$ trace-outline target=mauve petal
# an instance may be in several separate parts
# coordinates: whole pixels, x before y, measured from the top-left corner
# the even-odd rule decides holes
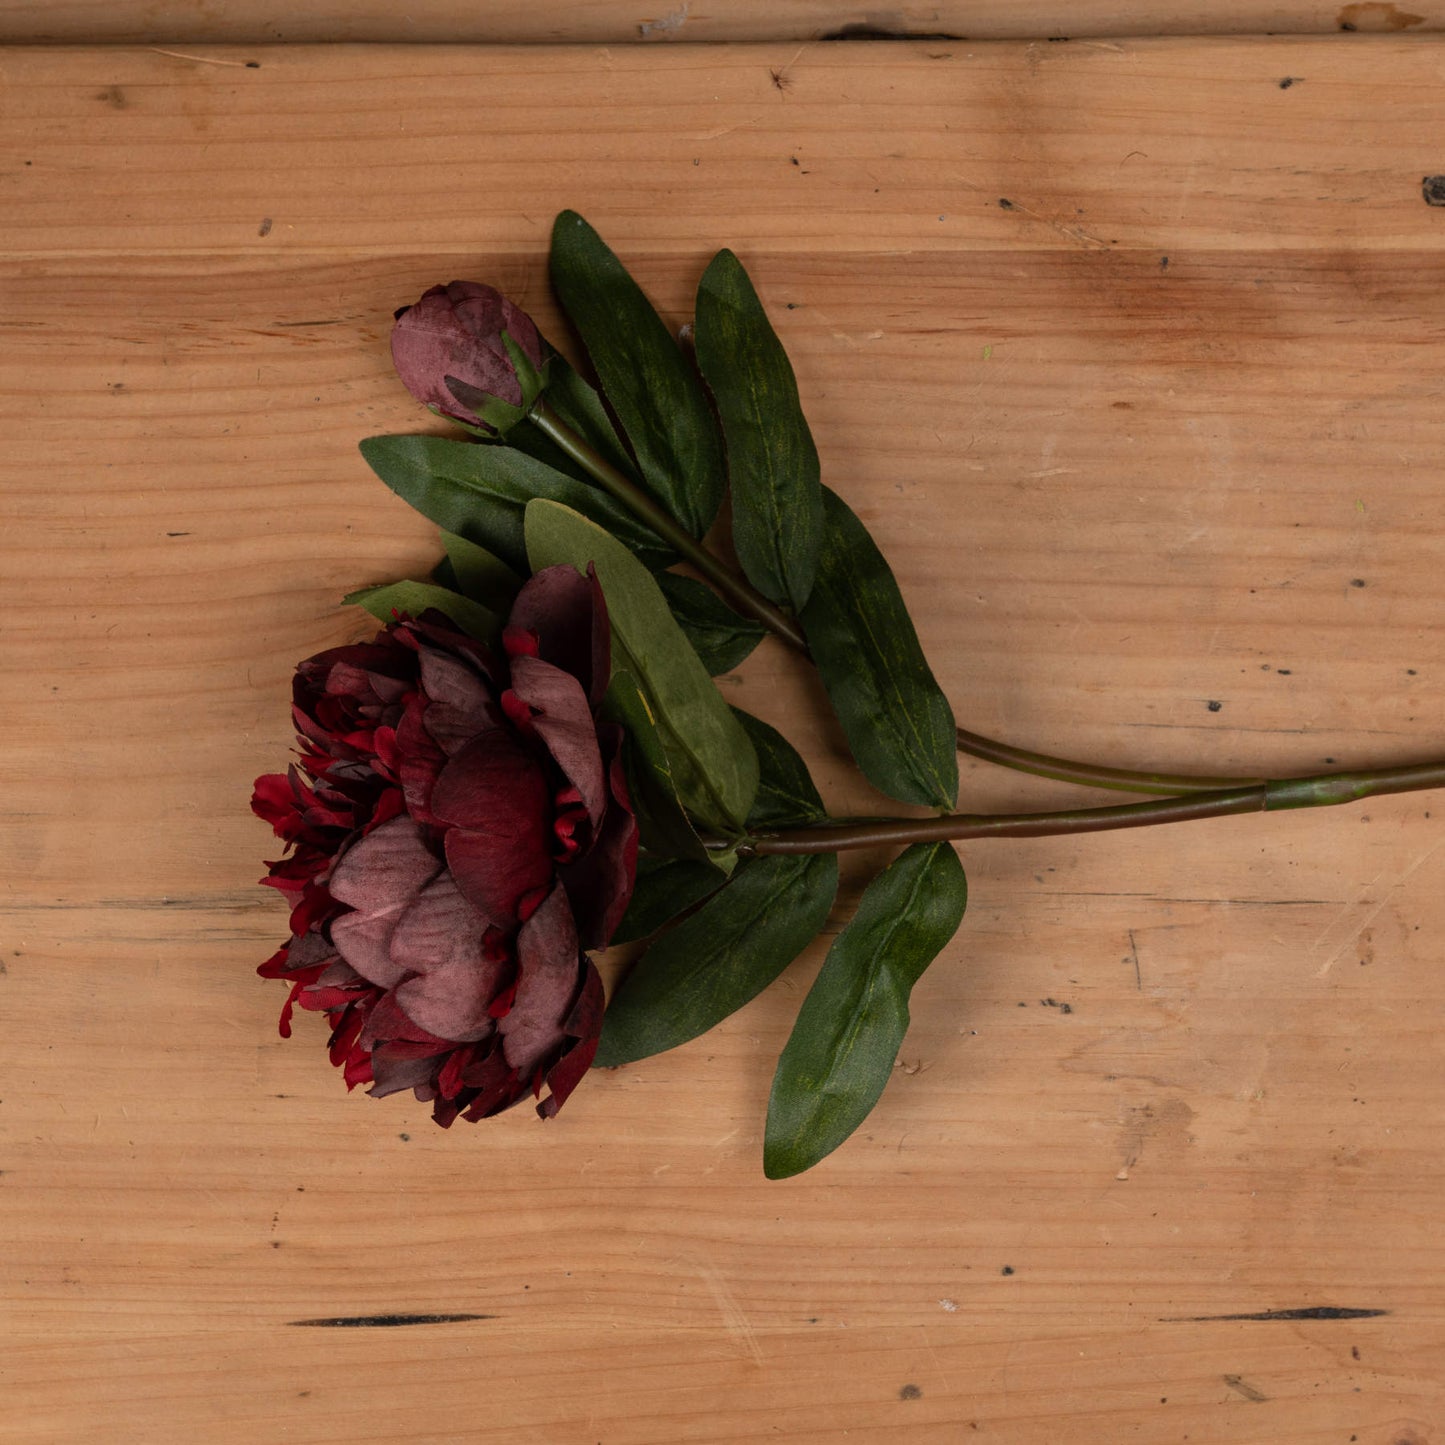
[[[584,981],[571,1013],[564,1024],[564,1032],[577,1041],[548,1072],[545,1081],[550,1091],[549,1097],[538,1104],[537,1111],[541,1118],[554,1117],[591,1065],[598,1048],[605,1007],[603,985],[596,969],[588,959],[584,966]]]
[[[563,772],[576,787],[595,829],[600,824],[607,802],[607,792],[596,728],[585,693],[576,678],[539,658],[516,657],[512,665],[512,691],[533,710],[532,725]]]
[[[603,948],[609,943],[625,913],[635,885],[638,848],[638,831],[627,790],[622,759],[623,732],[616,725],[605,725],[599,729],[599,740],[609,755],[608,775],[611,803],[590,849],[571,863],[558,868],[558,878],[566,889],[583,948]]]
[[[399,1007],[421,1028],[458,1043],[475,1042],[491,1035],[497,1026],[487,1010],[501,977],[503,965],[489,964],[478,954],[475,960],[440,966],[423,975],[408,979],[394,991]]]
[[[374,1082],[367,1092],[370,1096],[380,1098],[428,1084],[438,1069],[438,1059],[435,1055],[419,1058],[398,1057],[397,1052],[383,1046],[371,1052],[371,1065]]]
[[[426,730],[447,755],[455,754],[463,746],[484,732],[504,726],[504,716],[490,689],[476,671],[457,658],[430,647],[419,649],[421,684],[428,704],[422,716]]]
[[[540,764],[508,736],[489,735],[466,746],[450,760],[438,778],[430,799],[433,814],[451,826],[444,839],[448,863],[462,893],[489,921],[506,928],[515,923],[528,896],[548,887],[553,877],[549,828],[551,801],[549,785]]]
[[[364,1047],[371,1048],[381,1043],[403,1042],[425,1053],[429,1047],[433,1052],[451,1047],[451,1041],[433,1035],[419,1026],[401,1009],[392,993],[387,993],[374,1002],[359,1040]]]
[[[450,874],[443,873],[422,892],[400,920],[391,939],[391,956],[397,965],[418,975],[397,986],[394,998],[415,1024],[435,1035],[460,1042],[482,1039],[495,1027],[487,1010],[511,967],[504,953],[497,957],[483,945],[484,921],[459,892]]]
[[[607,688],[610,668],[610,627],[605,604],[593,567],[586,578],[569,565],[563,564],[543,569],[526,582],[514,601],[508,620],[510,626],[534,632],[538,641],[537,655],[577,678],[593,707],[597,706]]]
[[[565,1042],[564,1026],[579,990],[581,958],[575,926],[565,892],[558,886],[521,927],[517,938],[518,968],[516,993],[511,1010],[498,1022],[506,1059],[525,1082]]]
[[[344,958],[365,978],[383,988],[393,988],[405,974],[390,958],[389,943],[398,919],[426,884],[440,872],[442,865],[425,844],[419,827],[408,817],[398,817],[362,837],[340,858],[329,881],[330,896],[356,910],[332,921],[331,938]]]

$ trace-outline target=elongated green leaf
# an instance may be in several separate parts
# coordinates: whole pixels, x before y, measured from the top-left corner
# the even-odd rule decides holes
[[[600,1066],[623,1064],[675,1047],[705,1032],[751,1000],[795,958],[824,925],[836,892],[838,872],[834,853],[797,856],[770,855],[743,860],[728,885],[649,946],[607,1007],[596,1063]]]
[[[739,666],[767,633],[762,625],[733,611],[707,586],[693,579],[668,572],[657,573],[657,580],[676,619],[711,675],[717,676]]]
[[[878,789],[901,801],[946,808],[955,806],[958,784],[955,727],[952,710],[930,670],[893,574],[860,520],[836,494],[824,486],[824,541],[812,596],[801,617],[808,644],[857,763]]]
[[[624,758],[642,847],[651,853],[674,859],[689,859],[712,867],[708,853],[688,819],[680,800],[667,751],[650,706],[632,672],[620,671],[613,674],[604,704],[606,717],[620,724],[628,734]]]
[[[698,364],[716,405],[725,441],[727,475],[732,491],[733,540],[738,557],[749,580],[770,599],[803,609],[813,586],[822,535],[823,517],[818,454],[802,410],[793,369],[741,263],[729,249],[718,252],[702,277],[696,304],[695,343]]]
[[[526,543],[533,571],[564,562],[584,571],[589,561],[595,565],[611,618],[615,661],[620,668],[631,672],[644,692],[662,740],[682,804],[690,816],[705,827],[731,832],[741,830],[758,788],[758,760],[750,742],[672,616],[655,579],[626,546],[573,510],[549,501],[533,501],[526,509]]]
[[[423,435],[393,435],[368,438],[359,445],[363,457],[386,485],[441,528],[489,550],[514,570],[528,569],[523,527],[525,504],[539,496],[569,506],[607,530],[653,565],[665,565],[675,558],[656,535],[611,497],[505,444],[481,444]]]
[[[490,610],[504,616],[509,612],[523,579],[504,562],[486,549],[458,535],[443,530],[441,537],[456,589]]]
[[[735,707],[734,712],[753,744],[759,760],[760,774],[759,788],[747,821],[749,829],[811,824],[827,819],[826,809],[800,756],[776,729]]]
[[[439,610],[466,633],[490,644],[500,635],[500,622],[495,614],[469,598],[434,584],[406,580],[354,591],[343,599],[345,603],[360,606],[384,623],[393,622],[395,613],[415,618],[430,609]]]
[[[713,414],[694,370],[650,302],[594,229],[577,212],[563,211],[554,223],[550,263],[552,283],[588,354],[603,391],[626,436],[648,490],[695,536],[702,536],[716,516],[724,491],[722,448]]]
[[[956,854],[948,842],[912,845],[866,889],[854,919],[839,933],[805,1002],[779,1061],[772,1088],[765,1137],[765,1173],[770,1179],[784,1178],[805,1171],[839,1146],[868,1115],[889,1080],[908,1025],[910,990],[957,930],[966,906],[966,881]]]
[[[610,942],[614,946],[650,937],[685,911],[727,884],[725,876],[710,865],[683,859],[663,859],[644,855],[639,859],[634,890],[626,914]]]

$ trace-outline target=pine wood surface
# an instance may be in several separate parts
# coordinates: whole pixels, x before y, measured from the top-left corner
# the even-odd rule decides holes
[[[0,43],[15,43],[268,44],[343,41],[410,43],[703,43],[901,37],[967,37],[974,40],[1061,37],[1428,32],[1445,28],[1445,8],[1431,0],[1197,0],[951,0],[878,9],[823,0],[730,0],[710,5],[694,0],[658,0],[652,4],[623,4],[616,0],[491,1],[462,7],[453,0],[411,0],[403,7],[386,0],[307,0],[284,7],[243,0],[0,0]]]
[[[1278,772],[1439,756],[1445,701],[1440,457],[1445,451],[1445,210],[1424,204],[1421,177],[1445,169],[1445,48],[1409,40],[593,49],[286,49],[182,59],[145,50],[7,51],[0,136],[0,491],[6,753],[0,1110],[0,1441],[28,1444],[232,1442],[918,1442],[1422,1445],[1445,1438],[1441,987],[1445,800],[1422,795],[1138,833],[969,845],[970,915],[920,986],[896,1077],[860,1135],[808,1176],[765,1182],[760,1139],[772,1066],[823,948],[726,1025],[675,1053],[590,1078],[549,1126],[523,1112],[442,1133],[413,1102],[345,1096],[310,1016],[286,1044],[274,1032],[282,990],[252,975],[283,934],[283,910],[254,881],[275,844],[245,809],[252,777],[286,761],[288,675],[297,658],[369,630],[339,595],[431,564],[435,535],[365,471],[356,440],[426,423],[389,374],[390,310],[453,275],[500,283],[557,332],[544,274],[550,217],[571,205],[596,222],[676,323],[713,248],[728,243],[745,259],[793,357],[828,479],[865,517],[892,563],[961,722],[1022,744],[1130,766]],[[809,679],[771,643],[720,685],[795,739],[841,811],[874,810]],[[965,807],[1035,806],[1096,796],[965,764]],[[846,920],[867,872],[855,858],[831,926]]]

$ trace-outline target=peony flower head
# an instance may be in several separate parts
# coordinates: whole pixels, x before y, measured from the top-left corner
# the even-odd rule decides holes
[[[291,903],[291,940],[258,971],[291,983],[280,1030],[288,1036],[293,1006],[326,1012],[332,1021],[331,1055],[351,1086],[365,1081],[376,1096],[412,1088],[443,1125],[493,1114],[548,1087],[538,1112],[552,1116],[593,1061],[603,1013],[602,983],[584,950],[606,945],[627,907],[636,873],[637,831],[623,776],[621,728],[596,720],[610,670],[607,608],[595,576],[556,566],[534,575],[515,599],[498,656],[436,612],[395,621],[370,642],[331,649],[299,664],[292,688],[301,760],[288,774],[258,778],[252,807],[291,848],[264,879]]]
[[[401,381],[418,400],[463,423],[496,429],[532,402],[540,388],[540,371],[546,361],[546,348],[530,316],[493,288],[473,282],[453,282],[427,290],[416,304],[398,310],[391,338],[392,359]]]

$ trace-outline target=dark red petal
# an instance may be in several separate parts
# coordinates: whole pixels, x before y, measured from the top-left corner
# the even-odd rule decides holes
[[[536,655],[577,678],[592,707],[597,705],[608,687],[610,630],[605,604],[595,574],[585,577],[570,565],[558,565],[540,570],[524,585],[515,600],[509,618],[509,625],[532,632],[537,638]]]
[[[550,885],[553,873],[550,832],[551,797],[547,779],[539,763],[507,736],[489,735],[465,746],[443,769],[431,794],[431,808],[436,817],[451,826],[444,841],[448,863],[462,893],[490,922],[508,928],[518,920],[525,896]]]
[[[544,1118],[554,1117],[591,1065],[597,1051],[604,1014],[604,992],[600,977],[590,961],[584,963],[584,981],[571,1013],[564,1024],[564,1032],[577,1041],[548,1072],[545,1080],[550,1090],[550,1096],[538,1104],[538,1114]]]
[[[251,804],[252,811],[271,825],[278,836],[289,840],[300,823],[298,808],[290,777],[283,774],[272,774],[256,778]]]
[[[579,991],[581,959],[576,930],[565,892],[558,886],[520,929],[517,940],[518,968],[516,993],[512,1008],[498,1024],[507,1061],[523,1078],[529,1078],[541,1064],[548,1062],[565,1041],[564,1027]]]
[[[512,690],[532,711],[532,725],[561,769],[577,789],[595,828],[600,823],[607,801],[607,789],[595,725],[585,693],[576,678],[546,661],[524,657],[513,660]]]
[[[332,897],[356,910],[332,921],[330,935],[340,953],[363,977],[383,988],[392,988],[405,976],[391,958],[388,944],[399,917],[430,880],[441,871],[441,864],[427,846],[418,825],[408,817],[396,817],[360,839],[339,859],[329,882]]]
[[[426,731],[449,757],[480,734],[504,725],[502,715],[489,687],[475,669],[456,657],[431,647],[421,647],[419,651],[422,690],[428,703],[422,716]]]
[[[622,760],[622,729],[606,724],[599,731],[599,737],[610,758],[607,774],[612,801],[590,849],[572,862],[558,867],[558,878],[566,888],[583,947],[589,949],[605,947],[621,922],[635,887],[638,847],[638,831],[627,790]]]

